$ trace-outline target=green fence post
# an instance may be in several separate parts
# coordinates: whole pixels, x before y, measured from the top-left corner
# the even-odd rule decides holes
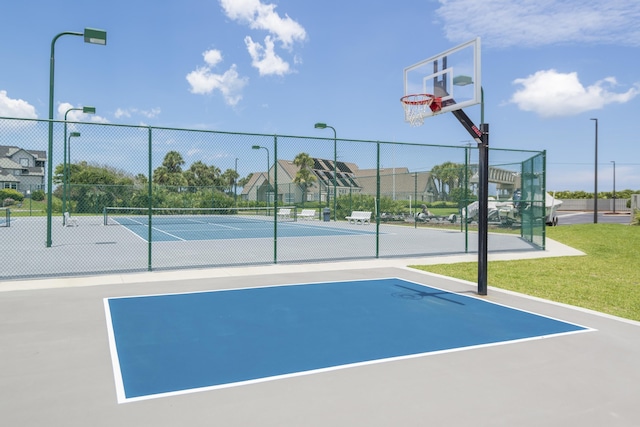
[[[376,179],[376,196],[375,205],[376,231],[376,253],[375,257],[378,258],[379,256],[379,233],[380,223],[379,219],[380,215],[379,213],[380,199],[380,143],[381,142],[377,141],[377,156]]]
[[[546,246],[546,193],[547,195],[546,188],[546,150],[543,150],[542,155],[542,176],[543,180],[542,185],[542,193],[543,207],[542,205],[543,213],[543,217],[541,222],[542,228],[542,250],[545,250]],[[550,219],[553,221],[553,218]],[[615,189],[615,183],[614,186]],[[614,201],[615,204],[615,198]]]
[[[465,178],[464,202],[464,208],[465,212],[464,219],[465,245],[465,253],[468,253],[468,216],[469,192],[468,194],[469,187],[468,183],[469,169],[469,153],[470,148],[467,146],[465,149],[465,168],[464,172],[465,174]],[[462,214],[461,217],[461,228],[462,226]]]
[[[273,202],[274,210],[273,214],[274,222],[274,264],[278,263],[277,262],[277,220],[278,200],[278,196],[277,191],[278,187],[277,180],[278,174],[277,161],[278,157],[277,152],[277,135],[274,135],[274,204]],[[268,191],[270,183],[268,181],[267,190],[267,206],[269,206],[269,201],[268,199],[269,195]],[[269,169],[266,171],[269,172]]]
[[[148,224],[149,222],[148,231],[148,265],[147,267],[148,271],[152,271],[152,219],[153,197],[152,190],[153,192],[152,183],[152,128],[148,126]]]

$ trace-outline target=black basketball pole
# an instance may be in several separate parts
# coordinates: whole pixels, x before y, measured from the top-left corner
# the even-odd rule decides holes
[[[463,110],[456,110],[451,111],[478,144],[479,156],[478,172],[479,176],[478,199],[479,206],[478,215],[478,284],[477,293],[480,295],[487,295],[487,288],[488,222],[488,192],[489,162],[488,158],[489,150],[489,126],[486,122],[481,124],[481,129],[477,128]]]
[[[482,134],[480,144],[478,145],[479,151],[479,188],[478,195],[479,199],[478,238],[478,295],[487,295],[487,272],[488,264],[487,260],[488,254],[488,179],[489,166],[488,157],[489,152],[488,148],[489,144],[489,125],[482,122],[480,130]]]

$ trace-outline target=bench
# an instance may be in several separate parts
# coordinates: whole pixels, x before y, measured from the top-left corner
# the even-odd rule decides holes
[[[78,224],[77,219],[73,218],[71,218],[69,212],[65,212],[64,215],[64,224],[66,227],[77,226],[78,226]]]
[[[311,219],[311,220],[316,218],[316,213],[315,209],[304,209],[299,213],[297,214],[298,218],[305,220],[306,219]]]
[[[277,218],[280,219],[289,219],[291,215],[291,209],[289,208],[280,208],[277,213]]]
[[[349,223],[360,224],[369,224],[370,222],[372,212],[366,211],[353,211],[350,216],[346,216],[345,219],[347,219]]]

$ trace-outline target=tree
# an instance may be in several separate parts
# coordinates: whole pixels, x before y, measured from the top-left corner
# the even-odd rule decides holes
[[[249,175],[247,175],[247,177],[240,179],[237,181],[237,185],[240,187],[242,187],[246,186],[251,179],[253,175],[253,173],[249,173]]]
[[[303,191],[302,202],[303,206],[304,205],[308,188],[312,186],[315,181],[316,183],[316,178],[313,173],[311,168],[313,167],[314,163],[313,159],[306,153],[302,152],[295,157],[293,162],[299,169],[293,181],[294,183],[299,184]]]
[[[176,151],[170,151],[165,156],[162,165],[154,170],[152,181],[157,184],[167,186],[174,187],[175,191],[180,191],[189,184],[182,172],[182,166],[185,163],[181,155]]]
[[[221,176],[222,185],[228,193],[232,193],[233,191],[234,185],[236,181],[239,176],[237,172],[233,169],[227,169]]]
[[[130,205],[135,189],[136,180],[131,174],[109,166],[92,164],[83,161],[69,165],[69,203],[73,202],[74,207],[68,209],[78,212],[102,212],[102,208],[106,206],[126,206]],[[55,169],[55,174],[53,179],[56,184],[61,184],[63,176],[63,164],[58,164]],[[62,197],[63,186],[58,186],[54,192],[57,197]]]
[[[210,187],[217,186],[219,182],[220,169],[214,166],[208,166],[201,161],[197,161],[192,164],[188,170],[183,173],[183,174],[187,181],[187,185],[191,188],[192,191],[196,191],[202,187]]]
[[[176,151],[169,151],[165,156],[163,161],[162,166],[166,167],[169,173],[182,173],[182,167],[185,163],[185,162],[180,153]]]
[[[440,195],[444,192],[443,187],[444,181],[441,176],[442,168],[440,165],[437,165],[432,168],[430,172],[436,186],[439,195]]]
[[[460,183],[464,181],[464,173],[465,169],[464,165],[448,161],[440,165],[437,165],[432,168],[431,173],[438,188],[439,193],[442,197],[443,200],[447,200],[452,190],[458,187]]]

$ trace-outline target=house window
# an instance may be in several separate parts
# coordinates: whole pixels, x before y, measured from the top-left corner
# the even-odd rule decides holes
[[[20,165],[24,167],[29,167],[30,163],[28,158],[20,158]]]

